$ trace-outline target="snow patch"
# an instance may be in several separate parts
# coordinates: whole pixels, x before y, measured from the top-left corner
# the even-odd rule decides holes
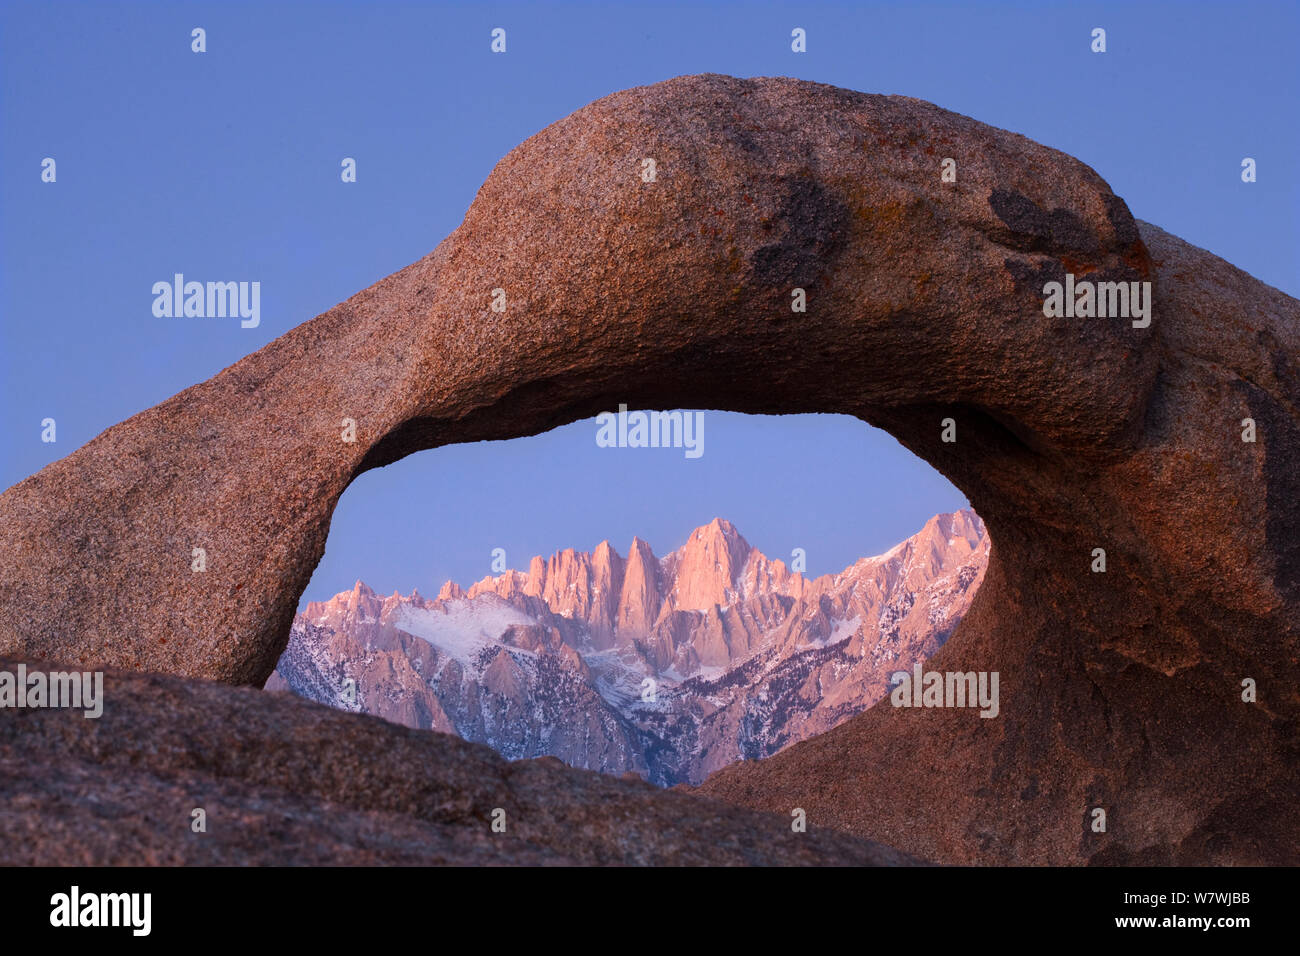
[[[860,616],[855,616],[851,618],[838,621],[832,629],[827,637],[797,646],[796,651],[804,651],[832,646],[853,635],[861,625],[862,621]]]
[[[462,599],[455,599],[443,603],[440,609],[426,609],[404,604],[396,613],[393,625],[398,629],[424,640],[466,666],[470,666],[477,655],[488,646],[503,646],[502,638],[507,629],[516,625],[532,625],[537,623],[533,618],[504,603]],[[521,649],[510,647],[511,652],[528,653]]]

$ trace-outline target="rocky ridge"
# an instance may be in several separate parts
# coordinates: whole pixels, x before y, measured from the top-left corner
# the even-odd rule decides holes
[[[316,701],[486,743],[512,760],[551,754],[572,765],[612,773],[632,772],[659,784],[700,783],[708,774],[739,759],[758,759],[840,723],[884,696],[890,673],[933,655],[947,638],[974,597],[987,560],[988,540],[978,516],[968,511],[935,516],[922,530],[882,555],[862,559],[838,574],[809,579],[751,547],[730,522],[718,519],[692,532],[683,546],[659,560],[642,540],[634,538],[626,560],[606,540],[589,553],[570,549],[530,562],[529,571],[486,577],[465,590],[448,581],[433,601],[417,594],[382,597],[362,583],[328,601],[310,603],[295,619],[289,643],[267,688],[287,688]]]

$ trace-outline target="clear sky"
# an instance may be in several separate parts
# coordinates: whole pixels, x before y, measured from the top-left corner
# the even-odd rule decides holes
[[[660,4],[9,3],[0,8],[0,400],[0,489],[20,481],[110,426],[227,367],[284,332],[426,253],[453,230],[498,158],[547,124],[610,92],[691,72],[797,76],[863,91],[914,95],[1073,154],[1094,167],[1142,218],[1156,223],[1293,295],[1300,295],[1300,187],[1297,183],[1300,11],[1298,3]],[[467,582],[488,573],[492,548],[504,548],[511,566],[563,547],[590,548],[607,536],[623,554],[636,533],[662,554],[715,514],[730,518],[754,545],[782,559],[802,546],[812,573],[832,571],[891,546],[936,512],[963,506],[964,496],[887,436],[849,418],[760,418],[708,413],[703,458],[688,461],[678,450],[599,450],[591,421],[531,439],[430,450],[358,479],[337,509],[327,551],[305,597],[324,598],[361,577],[382,591],[434,590],[447,577]],[[201,279],[260,281],[262,323],[155,318],[151,287],[179,272]],[[1258,182],[1241,183],[1240,162],[1249,155],[1258,163]],[[340,183],[340,160],[357,158],[358,182]],[[507,29],[507,53],[489,51],[492,28]],[[1089,51],[1092,28],[1107,29],[1107,53]],[[789,49],[793,27],[807,30],[808,53]],[[207,53],[190,52],[193,27],[207,30]],[[40,422],[57,420],[57,443],[42,443]],[[57,161],[57,183],[40,181],[45,156]]]

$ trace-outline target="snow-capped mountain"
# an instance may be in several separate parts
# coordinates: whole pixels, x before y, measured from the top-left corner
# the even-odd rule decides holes
[[[753,549],[730,523],[720,518],[694,531],[684,546],[658,560],[646,543],[634,538],[626,559],[604,541],[592,552],[563,551],[463,589],[450,581],[432,601],[418,594],[381,596],[362,583],[326,602],[310,602],[294,621],[290,641],[267,688],[291,690],[312,700],[486,743],[511,759],[551,754],[573,765],[614,773],[633,772],[659,784],[694,783],[735,760],[760,758],[848,719],[887,694],[889,676],[936,652],[966,610],[983,576],[990,548],[983,524],[972,511],[934,516],[921,531],[880,556],[864,558],[837,574],[810,579]]]

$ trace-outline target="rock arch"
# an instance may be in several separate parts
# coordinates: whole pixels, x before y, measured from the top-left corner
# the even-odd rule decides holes
[[[761,763],[724,770],[705,790],[766,809],[808,808],[810,817],[943,861],[1296,860],[1296,664],[1300,651],[1300,303],[1154,227],[1138,223],[1095,172],[1068,156],[914,99],[865,95],[802,81],[701,75],[614,94],[545,129],[505,157],[481,188],[462,225],[433,252],[207,380],[113,428],[0,496],[0,654],[261,684],[282,649],[296,603],[323,551],[332,509],[353,477],[425,447],[534,433],[617,406],[847,412],[887,430],[963,488],[991,531],[993,558],[975,606],[933,666],[1002,673],[1002,717],[988,722],[961,711],[875,709],[843,727]],[[1045,319],[1042,284],[1065,275],[1154,284],[1155,320],[1142,330],[1121,319]],[[1111,832],[1091,833],[1084,819],[1090,806],[1107,806]],[[1243,677],[1259,683],[1257,704],[1240,701]],[[1088,570],[1093,547],[1106,548],[1107,572]],[[957,159],[957,182],[941,182],[941,160]],[[1239,422],[1258,422],[1258,442],[1242,443]],[[807,313],[790,312],[794,287],[806,289]],[[940,441],[941,419],[957,421],[957,442]],[[356,442],[342,441],[343,419],[356,421]],[[505,290],[505,312],[492,310],[494,289]],[[655,180],[641,178],[644,158],[655,159]],[[208,570],[190,570],[198,546]]]

